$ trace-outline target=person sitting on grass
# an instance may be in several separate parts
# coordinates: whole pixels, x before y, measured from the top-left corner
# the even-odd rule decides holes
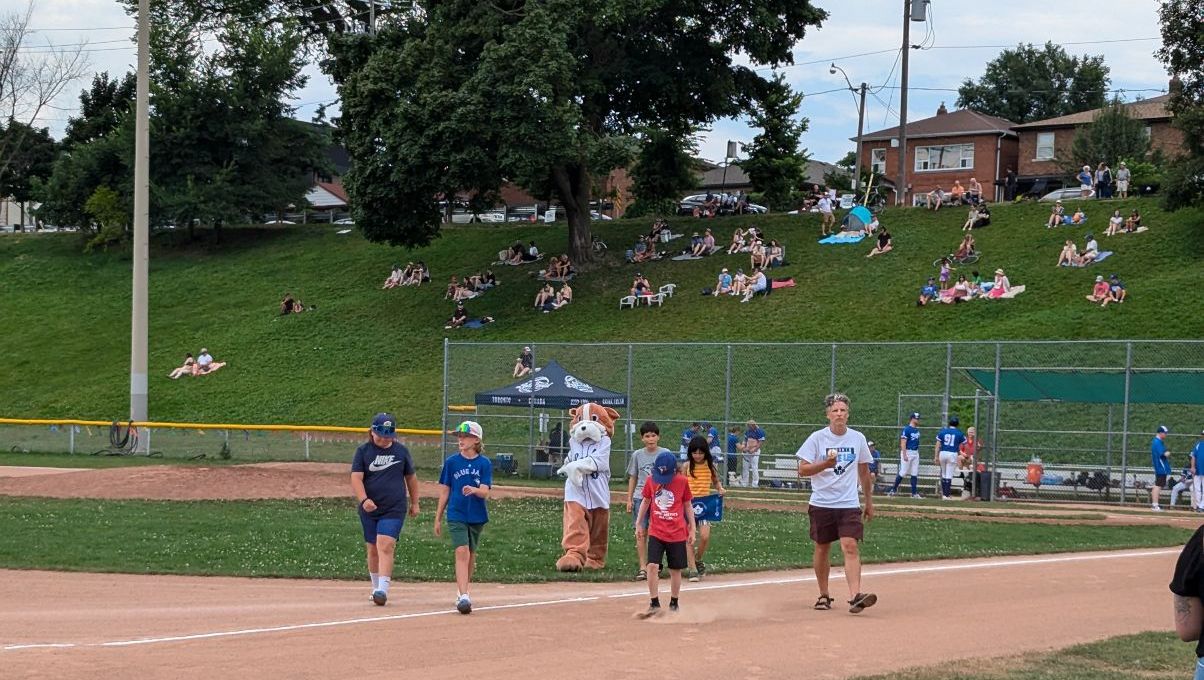
[[[732,289],[733,279],[727,268],[723,268],[717,279],[716,285],[712,293],[713,296],[725,295],[730,293]]]
[[[418,261],[411,270],[408,277],[403,278],[402,285],[407,286],[420,286],[422,283],[430,281],[430,276],[428,271],[424,262]]]
[[[769,282],[763,270],[757,267],[754,271],[752,279],[749,283],[741,302],[747,302],[758,293],[768,291]]]
[[[573,290],[567,281],[557,293],[554,300],[544,305],[544,313],[558,309],[572,302]]]
[[[453,314],[444,327],[446,329],[457,328],[462,326],[468,321],[469,317],[465,307],[462,303],[457,303]]]
[[[524,252],[522,258],[523,262],[532,262],[541,259],[542,255],[538,249],[534,240],[529,242],[529,247]]]
[[[755,270],[768,264],[768,256],[767,249],[763,242],[759,239],[754,239],[750,247],[750,269]]]
[[[1105,232],[1106,236],[1114,235],[1120,232],[1125,226],[1125,219],[1122,215],[1120,210],[1116,209],[1110,219],[1109,224]]]
[[[1123,303],[1127,296],[1127,289],[1116,273],[1110,275],[1109,280],[1112,301],[1118,303]]]
[[[976,178],[972,177],[970,180],[968,187],[968,201],[972,204],[977,204],[981,201],[982,189],[981,185]]]
[[[1094,286],[1091,294],[1086,296],[1087,300],[1093,303],[1099,303],[1101,307],[1105,307],[1112,299],[1110,287],[1109,283],[1101,275],[1096,277]]]
[[[495,275],[491,269],[487,269],[481,277],[481,284],[484,289],[489,289],[497,286],[498,282]]]
[[[671,235],[671,229],[667,222],[662,218],[654,221],[648,237],[654,241],[660,240],[662,237],[662,233]]]
[[[969,299],[973,296],[972,287],[964,274],[959,274],[957,282],[954,285],[948,292],[947,301],[954,303],[959,303]]]
[[[1011,291],[1010,281],[1003,270],[1000,268],[995,271],[995,277],[991,288],[987,296],[990,299],[999,299]]]
[[[869,258],[889,252],[893,249],[892,235],[885,228],[878,234],[877,241],[877,245],[865,257]]]
[[[929,277],[926,283],[921,289],[916,304],[918,306],[925,306],[931,302],[939,299],[939,292],[936,283],[935,278]]]
[[[1077,260],[1077,248],[1071,239],[1066,239],[1057,261],[1056,266],[1073,266]]]
[[[171,379],[177,379],[185,375],[193,375],[196,365],[196,361],[191,353],[186,353],[184,361],[182,365],[171,372],[168,377]]]
[[[516,241],[509,249],[507,256],[503,260],[505,264],[515,266],[523,264],[525,251],[521,242]]]
[[[1129,233],[1135,233],[1142,225],[1142,219],[1137,209],[1134,209],[1126,220],[1125,225],[1125,231]]]
[[[1082,224],[1087,219],[1085,214],[1080,207],[1075,210],[1070,221],[1074,224]]]
[[[445,299],[453,299],[456,295],[459,288],[459,277],[456,275],[451,275],[446,289],[445,290]]]
[[[985,201],[980,201],[978,204],[978,208],[977,217],[972,226],[973,229],[979,229],[990,225],[991,215],[988,205]]]
[[[304,306],[299,299],[295,298],[291,293],[286,293],[283,298],[280,304],[280,315],[296,314],[305,311]]]
[[[972,270],[969,280],[970,286],[970,297],[975,298],[985,293],[982,278],[978,270]]]
[[[945,195],[941,187],[937,186],[934,190],[926,194],[926,208],[934,211],[938,211],[944,202]]]
[[[713,253],[717,249],[715,237],[711,229],[709,228],[704,230],[703,243],[704,248],[702,254],[703,256],[707,256]]]
[[[955,180],[950,192],[950,205],[962,205],[964,200],[965,191],[959,180]]]
[[[1052,228],[1058,226],[1062,223],[1065,212],[1064,207],[1059,199],[1051,210],[1050,216],[1047,220],[1047,228]]]
[[[1098,243],[1089,232],[1086,236],[1086,242],[1085,247],[1076,260],[1075,265],[1080,267],[1085,266],[1095,261],[1099,254],[1099,248]]]
[[[202,348],[196,362],[192,375],[195,376],[204,375],[215,372],[227,365],[226,362],[221,362],[215,361],[206,348]]]
[[[470,287],[470,278],[466,275],[463,279],[463,283],[457,285],[453,291],[452,298],[453,301],[458,302],[476,297],[479,294]]]
[[[733,255],[743,251],[745,247],[744,232],[741,228],[737,227],[733,234],[731,242],[726,254]]]
[[[775,240],[771,240],[766,252],[766,257],[768,261],[767,267],[781,267],[784,263],[784,248]]]
[[[954,254],[955,259],[962,260],[976,253],[975,248],[976,243],[972,234],[967,233],[963,238]]]
[[[698,232],[694,232],[691,237],[691,241],[689,250],[689,254],[698,257],[702,256],[703,241],[702,237]]]
[[[567,279],[573,276],[575,272],[574,268],[568,254],[567,253],[560,256],[560,263],[561,279]]]
[[[533,368],[533,355],[530,346],[525,346],[516,361],[513,372],[512,377],[517,378],[522,377],[532,372]]]
[[[978,218],[979,211],[977,206],[971,204],[966,220],[963,224],[962,230],[967,232],[974,228],[974,224]]]
[[[540,309],[544,307],[545,303],[551,302],[555,296],[555,291],[553,287],[550,283],[547,283],[538,291],[534,299],[533,308]]]
[[[735,296],[744,295],[747,290],[748,284],[748,278],[745,274],[742,269],[738,269],[736,274],[733,278],[732,288],[729,294]]]
[[[390,289],[399,286],[405,278],[411,271],[413,263],[409,263],[404,271],[396,264],[394,264],[390,275],[383,284],[382,289]]]

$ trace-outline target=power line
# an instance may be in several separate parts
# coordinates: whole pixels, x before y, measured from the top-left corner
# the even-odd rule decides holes
[[[1147,37],[1145,38],[1132,38],[1086,41],[1064,42],[1059,42],[1058,45],[1083,45],[1106,44],[1149,41],[1161,40],[1161,37]],[[971,49],[994,48],[1004,49],[1005,48],[1015,48],[1017,44],[1010,45],[961,45],[933,46],[927,49]]]

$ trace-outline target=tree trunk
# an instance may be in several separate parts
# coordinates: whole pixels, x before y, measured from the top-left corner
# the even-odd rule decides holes
[[[583,165],[560,166],[553,170],[553,178],[566,215],[569,231],[569,256],[574,263],[582,264],[593,261],[591,223],[589,202],[590,198],[591,178],[588,169]]]

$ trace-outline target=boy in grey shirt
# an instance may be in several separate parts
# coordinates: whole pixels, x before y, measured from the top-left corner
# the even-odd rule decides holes
[[[636,519],[639,515],[643,488],[658,455],[670,451],[659,445],[660,430],[655,422],[647,421],[641,425],[640,430],[643,447],[632,452],[627,465],[628,484],[626,510],[631,513],[639,563],[639,568],[635,580],[646,580],[647,546],[634,531]],[[648,516],[644,521],[644,530],[648,529]]]

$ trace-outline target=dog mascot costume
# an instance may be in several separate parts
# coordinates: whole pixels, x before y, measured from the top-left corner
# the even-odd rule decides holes
[[[569,451],[565,463],[556,473],[566,477],[564,496],[562,545],[565,554],[555,563],[558,571],[566,572],[604,568],[608,547],[608,537],[610,494],[610,454],[614,423],[620,416],[615,410],[587,402],[575,409],[570,409]]]

